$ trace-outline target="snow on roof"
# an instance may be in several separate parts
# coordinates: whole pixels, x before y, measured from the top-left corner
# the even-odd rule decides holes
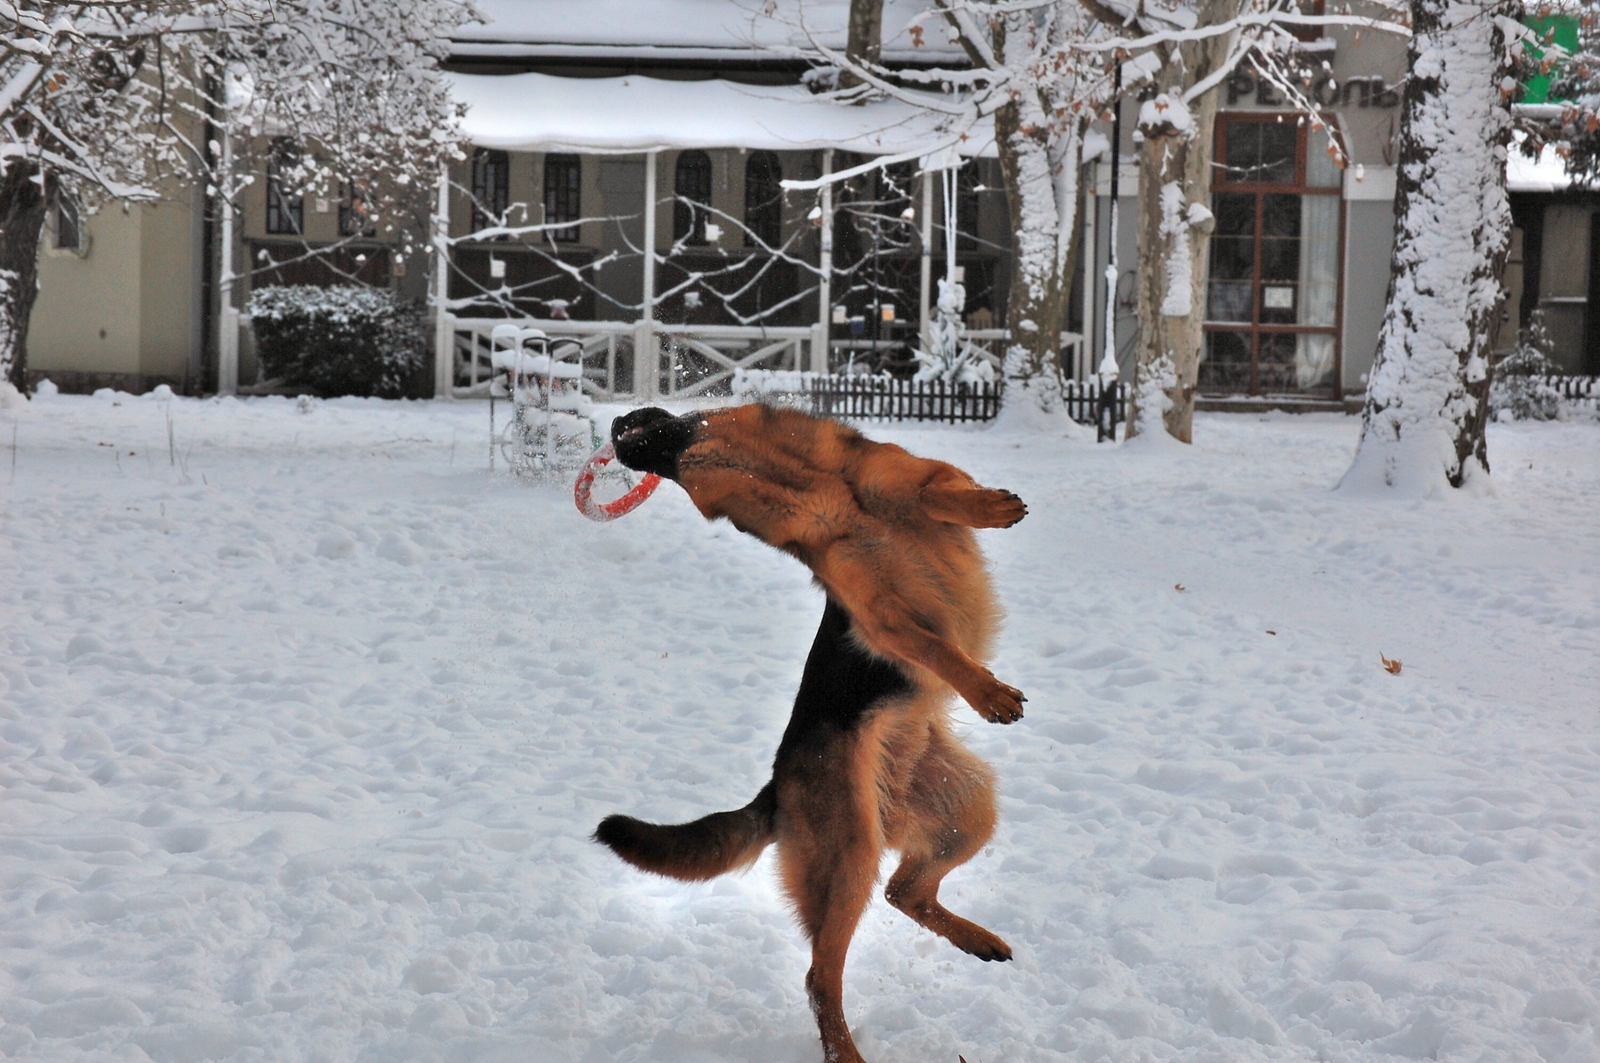
[[[719,80],[677,81],[636,76],[586,79],[532,73],[502,76],[447,73],[456,98],[468,105],[461,131],[476,146],[509,150],[626,153],[687,148],[736,147],[775,150],[808,150],[831,147],[872,155],[927,154],[951,145],[962,155],[994,154],[991,121],[943,115],[890,99],[852,107],[814,96],[801,86],[754,86]],[[932,97],[946,107],[951,96]]]
[[[786,56],[810,46],[811,39],[840,52],[844,51],[849,0],[524,0],[479,0],[487,23],[463,27],[453,35],[457,56],[519,56],[578,55],[599,58],[638,58],[661,57],[704,59]],[[945,40],[943,19],[924,19],[926,45],[916,45],[908,25],[930,6],[923,0],[885,0],[883,16],[884,56],[891,61],[962,61],[962,53]]]
[[[1567,170],[1565,161],[1553,146],[1545,145],[1536,159],[1530,158],[1522,152],[1517,144],[1513,144],[1508,154],[1507,171],[1507,187],[1510,192],[1554,193],[1568,191],[1575,183]],[[1600,186],[1586,186],[1600,191]]]

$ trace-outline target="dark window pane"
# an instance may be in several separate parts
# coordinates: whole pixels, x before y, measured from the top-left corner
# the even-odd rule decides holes
[[[1300,241],[1292,239],[1273,239],[1263,238],[1260,243],[1261,247],[1261,278],[1264,284],[1279,281],[1292,282],[1298,280],[1300,253]]]
[[[268,233],[297,235],[303,232],[303,195],[293,186],[294,176],[292,172],[300,160],[299,151],[292,141],[281,137],[272,144],[268,160],[267,185],[267,210],[266,229]]]
[[[472,224],[474,231],[503,225],[509,204],[508,186],[509,157],[506,151],[477,149],[472,156],[472,189],[473,203]]]
[[[1216,236],[1252,236],[1255,228],[1256,196],[1249,193],[1220,193],[1214,196],[1214,211],[1216,218]]]
[[[578,221],[581,216],[581,158],[573,154],[550,154],[545,157],[544,190],[545,224],[555,224]],[[577,242],[580,235],[580,226],[574,224],[546,231],[552,240],[560,242]]]
[[[1282,121],[1258,124],[1260,130],[1261,174],[1253,180],[1269,183],[1294,184],[1296,176],[1296,161],[1299,127],[1295,122]]]
[[[1298,237],[1301,233],[1301,223],[1302,213],[1300,196],[1291,194],[1268,194],[1262,196],[1263,235],[1270,237]]]
[[[978,193],[980,160],[974,157],[958,171],[957,185],[956,220],[958,241],[957,245],[959,250],[973,250],[977,248],[977,238],[979,223],[979,206]]]
[[[1221,281],[1213,280],[1210,284],[1210,291],[1207,312],[1207,320],[1221,322],[1249,322],[1251,318],[1251,294],[1252,286],[1250,281]]]
[[[707,244],[706,232],[707,214],[705,208],[711,203],[712,171],[710,158],[703,150],[688,150],[679,155],[675,170],[674,240],[696,245]]]
[[[376,235],[368,194],[369,186],[367,181],[342,182],[339,209],[339,231],[342,236],[357,236],[370,238]]]
[[[1199,366],[1198,385],[1201,390],[1209,391],[1248,392],[1250,381],[1250,334],[1242,332],[1211,332],[1206,334],[1205,355]]]
[[[1293,392],[1299,390],[1295,376],[1297,337],[1294,333],[1271,333],[1260,336],[1259,361],[1257,374],[1258,392],[1263,394]]]
[[[1225,156],[1224,163],[1227,169],[1227,181],[1257,181],[1256,173],[1260,163],[1260,135],[1261,123],[1236,121],[1227,124],[1225,138]]]
[[[80,211],[76,200],[62,190],[58,195],[56,206],[56,237],[55,246],[62,249],[81,250],[82,244],[82,232]]]
[[[1254,257],[1254,241],[1247,237],[1214,237],[1211,246],[1211,277],[1221,280],[1248,280],[1253,277]]]
[[[782,174],[780,161],[775,153],[768,151],[755,151],[748,156],[745,171],[745,207],[746,245],[776,247],[781,243],[783,194],[781,186]]]

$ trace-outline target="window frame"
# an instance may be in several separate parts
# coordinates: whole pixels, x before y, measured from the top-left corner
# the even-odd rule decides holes
[[[305,233],[304,190],[291,194],[285,190],[283,170],[299,164],[301,152],[290,137],[280,137],[273,140],[268,149],[267,168],[265,232],[270,235],[287,235],[303,237]]]
[[[777,248],[782,244],[784,195],[781,183],[783,175],[781,158],[774,151],[756,150],[747,155],[745,166],[744,205],[745,247]],[[770,173],[756,173],[757,165],[770,166]],[[757,200],[753,197],[766,192],[766,198]]]
[[[714,187],[714,168],[708,152],[698,149],[690,149],[679,152],[674,165],[673,241],[690,246],[708,246],[706,230]],[[704,199],[695,196],[700,189],[692,188],[685,190],[686,177],[697,181],[702,173],[704,178]]]
[[[50,208],[51,240],[53,249],[72,253],[82,257],[87,253],[86,232],[82,207],[77,198],[64,190],[57,190]],[[69,243],[62,235],[70,230],[73,238]]]
[[[1247,395],[1260,395],[1262,337],[1281,334],[1317,334],[1333,336],[1334,355],[1331,391],[1333,400],[1343,399],[1343,323],[1347,217],[1342,184],[1327,188],[1306,186],[1311,128],[1310,116],[1299,112],[1249,111],[1220,113],[1215,121],[1213,174],[1210,189],[1213,212],[1218,194],[1249,194],[1254,197],[1255,213],[1252,235],[1251,316],[1248,322],[1215,321],[1209,318],[1212,282],[1210,252],[1206,266],[1207,280],[1204,301],[1203,333],[1247,333],[1250,337],[1250,357]],[[1262,322],[1262,247],[1266,195],[1333,195],[1339,202],[1334,324],[1328,326]],[[1274,124],[1293,123],[1296,129],[1295,171],[1293,183],[1258,181],[1229,181],[1223,160],[1227,159],[1227,135],[1230,128],[1250,124]],[[1216,395],[1238,393],[1201,388],[1202,393]],[[1315,397],[1321,389],[1290,393]],[[1330,127],[1327,135],[1338,137],[1338,131]]]
[[[504,225],[509,207],[509,178],[510,156],[508,151],[480,147],[474,149],[471,159],[471,194],[472,200],[471,229],[474,233],[483,229]]]
[[[581,236],[582,172],[582,155],[567,153],[549,153],[544,156],[543,171],[543,194],[544,224],[570,223],[558,228],[547,228],[543,232],[550,241],[560,243],[578,243]]]
[[[377,236],[375,221],[366,209],[369,199],[363,190],[368,186],[368,182],[360,180],[341,181],[338,214],[338,231],[341,238],[357,237],[371,239]]]

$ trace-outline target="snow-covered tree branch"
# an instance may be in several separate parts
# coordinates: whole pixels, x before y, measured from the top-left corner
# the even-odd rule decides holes
[[[201,179],[209,192],[230,200],[251,179],[235,158],[248,162],[268,137],[293,144],[297,161],[284,176],[308,187],[333,182],[362,186],[358,199],[374,224],[395,225],[409,213],[427,214],[421,198],[443,158],[455,155],[455,109],[438,74],[450,30],[477,16],[469,0],[90,0],[84,3],[0,7],[0,288],[0,378],[25,386],[25,339],[37,285],[37,250],[48,208],[65,199],[90,214],[105,200],[154,201],[183,182]],[[238,152],[218,150],[231,134],[239,135]]]

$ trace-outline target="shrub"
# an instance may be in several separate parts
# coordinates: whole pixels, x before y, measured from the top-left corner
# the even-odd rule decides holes
[[[355,287],[271,286],[252,291],[248,306],[257,353],[265,378],[281,380],[284,386],[308,389],[323,398],[345,395],[401,397],[426,357],[422,307],[399,301],[390,291]]]
[[[1562,415],[1562,396],[1549,382],[1549,378],[1560,374],[1561,370],[1550,358],[1554,346],[1545,324],[1542,310],[1535,310],[1515,347],[1495,365],[1489,395],[1490,416],[1498,420],[1513,419],[1553,420]]]

